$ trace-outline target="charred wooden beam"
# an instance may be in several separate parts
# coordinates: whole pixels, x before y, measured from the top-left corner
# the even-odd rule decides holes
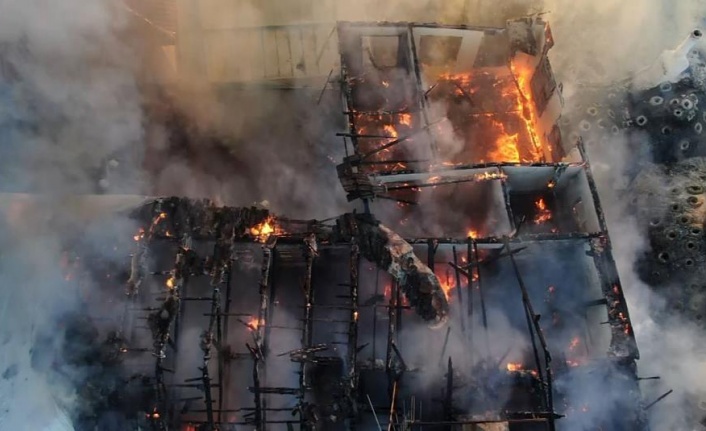
[[[316,257],[318,257],[318,246],[315,234],[310,234],[304,240],[303,248],[306,268],[305,267],[304,283],[305,305],[303,321],[301,344],[303,350],[311,348],[313,343],[313,310],[315,298],[315,293],[312,278],[313,267]],[[307,430],[307,419],[304,411],[307,374],[307,366],[306,361],[301,361],[299,376],[299,390],[298,394],[299,398],[300,414],[300,427]]]
[[[447,421],[454,421],[453,393],[453,372],[454,374],[452,359],[450,356],[447,363],[446,384],[444,402],[444,409],[445,417]]]
[[[505,246],[509,253],[509,257],[521,291],[522,299],[526,314],[528,327],[535,357],[539,379],[543,382],[545,391],[545,400],[547,409],[550,413],[554,411],[553,396],[552,372],[551,367],[552,358],[543,332],[539,323],[540,317],[535,311],[517,264],[514,255],[511,251],[509,242],[506,238]],[[544,361],[544,373],[542,370],[535,340],[535,334],[539,342],[543,351]],[[555,431],[555,424],[553,416],[548,418],[549,431]],[[547,375],[545,382],[543,374]]]
[[[353,417],[351,421],[357,416],[358,382],[358,373],[357,362],[359,350],[358,345],[358,316],[359,318],[358,303],[359,271],[360,265],[360,252],[358,244],[354,241],[351,247],[350,256],[350,299],[351,303],[350,320],[348,331],[348,371],[346,396],[350,405],[350,410]],[[350,428],[354,428],[351,424]]]
[[[454,273],[455,277],[456,291],[458,296],[459,302],[459,308],[463,311],[463,290],[461,284],[460,273],[458,267],[458,258],[456,246],[452,246],[453,260],[453,266],[455,270]],[[462,332],[465,333],[465,319],[463,313],[459,315],[461,326]]]
[[[644,410],[648,410],[659,402],[664,399],[672,393],[673,393],[673,390],[671,388],[670,390],[660,396],[654,401],[645,406]]]
[[[337,234],[341,240],[351,240],[356,237],[363,256],[388,272],[400,286],[407,299],[421,317],[437,326],[446,322],[448,311],[448,302],[437,278],[429,267],[423,263],[414,253],[413,247],[401,237],[380,223],[369,215],[346,214],[337,220]]]
[[[262,246],[263,253],[259,288],[260,302],[257,319],[257,327],[254,332],[255,348],[247,346],[254,358],[253,373],[254,390],[252,390],[255,400],[255,418],[254,423],[258,431],[264,431],[266,428],[266,402],[261,395],[261,379],[265,371],[263,368],[263,363],[267,354],[267,350],[265,340],[265,321],[268,312],[269,300],[270,271],[272,263],[272,255],[277,239],[271,235]]]

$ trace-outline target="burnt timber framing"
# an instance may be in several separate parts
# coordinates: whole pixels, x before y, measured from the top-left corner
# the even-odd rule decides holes
[[[310,376],[315,368],[338,354],[343,360],[341,403],[335,403],[340,412],[339,429],[363,429],[364,417],[372,415],[380,426],[389,429],[439,429],[468,430],[477,425],[542,423],[552,431],[562,422],[555,408],[554,376],[557,360],[543,336],[546,326],[535,309],[537,298],[528,293],[529,283],[515,260],[526,247],[560,243],[585,245],[598,275],[602,296],[591,305],[605,305],[611,336],[608,358],[629,368],[639,356],[625,300],[612,256],[610,240],[587,156],[580,141],[576,143],[577,153],[559,161],[471,163],[445,168],[442,183],[429,180],[437,173],[423,167],[422,159],[400,159],[409,166],[393,170],[377,169],[372,176],[360,173],[375,163],[386,165],[400,160],[371,161],[371,151],[362,152],[360,141],[384,135],[361,133],[357,121],[363,113],[354,106],[349,69],[344,58],[341,75],[343,101],[349,129],[344,133],[348,158],[338,169],[350,198],[362,199],[367,213],[376,198],[386,199],[385,194],[396,187],[433,187],[463,183],[488,182],[499,184],[510,227],[506,233],[479,235],[409,236],[405,239],[419,256],[427,253],[427,266],[433,270],[447,265],[436,260],[443,248],[453,252],[449,264],[455,281],[461,327],[467,355],[478,358],[488,353],[470,348],[479,339],[490,350],[488,298],[492,288],[486,269],[495,262],[509,263],[525,314],[542,401],[535,411],[499,411],[489,417],[468,417],[457,410],[460,402],[454,373],[461,367],[446,349],[452,329],[448,326],[440,360],[444,372],[443,417],[427,418],[415,399],[407,411],[404,395],[408,378],[416,372],[405,359],[405,345],[400,336],[413,307],[405,304],[402,287],[394,281],[385,305],[374,304],[372,337],[364,338],[359,322],[366,309],[361,293],[366,284],[362,262],[367,244],[364,238],[340,233],[340,227],[313,220],[289,220],[255,208],[217,208],[212,203],[176,198],[157,199],[132,214],[143,225],[132,260],[124,324],[126,334],[137,332],[136,297],[152,303],[147,311],[160,318],[166,310],[166,319],[156,320],[154,383],[156,396],[149,420],[154,430],[178,429],[225,430],[245,425],[263,431],[272,429],[313,430],[321,417],[314,404]],[[513,193],[527,176],[553,196],[569,187],[572,180],[585,185],[592,202],[585,214],[596,219],[594,228],[528,233],[512,206]],[[279,277],[286,260],[295,255],[300,260],[296,268],[302,303],[296,323],[276,323]],[[202,353],[198,376],[175,381],[176,357],[185,349],[185,321],[201,314],[207,318],[200,340]],[[317,263],[330,251],[347,252],[347,281],[338,285],[346,304],[319,303],[318,295],[332,285],[317,278]],[[426,110],[428,89],[423,90],[415,38],[408,37],[409,63],[417,90],[417,104],[402,111],[419,113],[421,124],[415,135],[427,137],[431,160],[438,155]],[[362,382],[366,373],[385,372],[388,384],[385,400],[373,402]],[[150,271],[149,258],[165,243],[177,249],[171,270]],[[272,371],[272,363],[279,355],[290,359],[296,369],[296,379],[282,381]],[[345,341],[320,342],[315,336],[323,325],[345,324]],[[298,335],[299,346],[282,354],[273,348],[274,330]],[[260,269],[255,282],[237,272],[241,254],[249,254]],[[257,305],[255,314],[232,306],[246,290],[256,291]],[[341,25],[339,32],[352,27],[396,27],[408,32],[418,25],[390,23],[380,25],[360,24]],[[385,136],[389,141],[385,149],[404,144],[411,136]],[[276,227],[266,235],[252,233],[252,229],[269,221]],[[200,398],[205,407],[195,408],[181,400]],[[231,393],[236,386],[248,388],[248,398]],[[377,340],[384,341],[384,362],[378,358]],[[196,287],[198,277],[210,279],[206,290]],[[284,406],[277,397],[295,399],[297,403]],[[503,29],[471,29],[494,35]],[[376,269],[374,296],[379,296],[379,280]],[[464,31],[469,27],[427,26]],[[365,113],[373,116],[391,114],[384,110]],[[361,353],[372,342],[370,358]],[[345,316],[327,314],[333,309],[342,311]],[[156,293],[140,286],[159,286]],[[340,218],[341,225],[358,215]],[[342,352],[333,353],[337,345],[345,346]],[[235,337],[237,330],[245,331],[244,337]],[[165,300],[164,275],[168,275],[166,294]],[[250,374],[237,373],[245,366]],[[376,309],[386,310],[380,318]],[[466,263],[458,260],[465,253]]]
[[[269,408],[266,399],[271,394],[293,395],[299,398],[302,406],[306,406],[305,395],[307,391],[306,364],[316,362],[316,352],[326,348],[315,344],[311,335],[316,319],[313,311],[317,304],[313,301],[316,284],[313,280],[313,259],[323,249],[347,247],[350,253],[348,293],[347,347],[347,359],[351,365],[346,371],[346,397],[351,403],[347,428],[356,428],[356,415],[368,410],[359,400],[364,397],[359,392],[360,367],[367,368],[366,362],[358,361],[358,297],[360,253],[357,242],[335,242],[330,226],[310,221],[302,231],[290,231],[280,237],[275,234],[269,236],[261,246],[263,254],[258,292],[260,297],[256,320],[251,329],[253,341],[246,344],[253,362],[251,391],[254,397],[254,409],[243,407],[236,410],[249,412],[239,421],[225,421],[228,411],[224,410],[219,399],[214,399],[212,390],[217,389],[218,397],[224,381],[222,364],[225,360],[216,361],[218,368],[212,371],[208,369],[212,342],[219,358],[235,357],[224,344],[223,336],[228,317],[241,314],[221,311],[223,299],[220,293],[231,278],[228,260],[210,268],[212,294],[208,297],[180,297],[182,303],[210,302],[208,326],[201,339],[204,353],[201,377],[187,380],[183,383],[168,383],[164,374],[169,371],[160,352],[165,348],[156,342],[155,383],[158,396],[154,412],[167,412],[174,409],[168,407],[173,396],[167,388],[178,386],[193,386],[202,392],[205,405],[203,423],[223,428],[227,425],[250,424],[264,430],[271,425],[285,423],[278,419],[269,420],[266,412],[283,410],[277,407]],[[472,277],[482,265],[479,249],[483,247],[502,247],[507,251],[503,255],[513,261],[523,244],[539,244],[557,241],[577,241],[588,244],[600,277],[612,333],[611,355],[620,361],[633,361],[637,355],[628,315],[624,313],[624,301],[615,282],[617,278],[605,234],[601,232],[588,235],[569,235],[517,236],[500,238],[433,238],[432,246],[454,246],[465,244],[470,251],[469,266],[453,265],[458,277],[464,276],[469,289],[465,297],[469,321],[478,306],[482,315],[482,328],[467,327],[469,339],[481,331],[488,335],[481,276]],[[304,281],[305,302],[301,346],[298,352],[293,352],[301,366],[299,387],[268,386],[264,365],[270,355],[266,336],[271,325],[269,308],[272,278],[271,273],[277,248],[296,244],[302,247],[305,260]],[[552,411],[552,390],[550,360],[546,345],[541,339],[541,326],[522,287],[527,309],[528,327],[532,338],[539,336],[540,344],[537,356],[537,369],[542,369],[545,406],[544,413],[531,417],[512,415],[495,419],[453,420],[450,406],[448,417],[437,425],[481,424],[502,421],[510,423],[543,420],[551,426],[558,416]],[[402,319],[403,304],[400,289],[394,286],[388,304],[388,327],[385,369],[388,375],[390,398],[398,394],[406,366],[396,338]],[[188,242],[163,235],[157,228],[137,244],[149,254],[149,242],[177,242],[179,246],[174,270],[165,272],[175,277],[171,296],[183,291],[191,270],[184,267],[184,253],[189,249]],[[395,410],[393,397],[387,407],[377,406],[382,413],[388,412],[394,422],[403,423],[403,412]],[[229,252],[254,240],[240,236],[227,245]],[[153,419],[155,429],[167,429],[167,414],[158,414]],[[155,205],[147,220],[159,219],[165,204]],[[306,429],[307,412],[300,407],[296,423]],[[434,424],[428,421],[406,421],[412,429]],[[430,239],[418,239],[409,241],[429,246]],[[525,284],[520,273],[515,272],[520,287]],[[448,405],[453,406],[453,391],[448,393]],[[165,351],[167,358],[171,352],[169,339]],[[218,385],[211,384],[212,374],[217,376]],[[163,218],[168,225],[169,215]],[[211,407],[215,402],[220,408]],[[229,229],[229,237],[235,228]],[[157,275],[166,273],[152,272]],[[507,252],[514,245],[515,249]]]
[[[428,113],[430,101],[428,95],[436,88],[437,82],[424,88],[417,31],[433,31],[442,28],[457,30],[493,35],[502,33],[505,29],[458,27],[402,23],[340,23],[338,29],[341,57],[341,91],[349,130],[337,136],[345,136],[346,158],[338,168],[339,177],[350,200],[362,199],[366,211],[370,211],[370,202],[375,199],[394,200],[402,204],[417,204],[405,197],[396,197],[391,193],[404,190],[416,191],[468,182],[487,181],[500,181],[510,226],[508,233],[480,238],[412,238],[407,241],[413,244],[427,244],[428,266],[434,270],[434,256],[439,244],[467,244],[468,265],[462,271],[458,264],[456,246],[452,248],[458,300],[462,310],[463,302],[460,274],[466,275],[468,288],[467,302],[469,323],[474,312],[473,285],[477,283],[484,332],[487,340],[488,322],[479,259],[479,245],[503,244],[520,287],[538,376],[544,391],[543,409],[548,413],[544,415],[549,431],[555,428],[552,358],[539,322],[540,316],[535,311],[513,255],[524,247],[512,250],[511,243],[572,240],[588,242],[603,294],[607,302],[611,337],[609,355],[624,363],[631,363],[639,357],[626,305],[613,259],[606,225],[587,155],[580,139],[571,147],[564,146],[565,159],[547,162],[543,157],[536,161],[457,163],[442,166]],[[560,184],[566,185],[567,178],[582,174],[595,211],[593,228],[582,231],[553,232],[536,235],[519,232],[526,217],[518,221],[513,214],[511,191],[518,185],[515,177],[522,169],[526,173],[538,172],[551,167],[550,175],[540,175],[542,187],[555,196]],[[372,84],[382,94],[395,84],[394,79],[404,80],[390,71],[406,69],[416,86],[411,97],[401,102],[388,99],[376,111],[360,93]],[[544,42],[535,41],[524,47],[525,53],[539,57],[536,70],[542,69],[552,91],[542,101],[540,113],[544,112],[552,95],[557,89],[546,55],[553,42],[549,27],[539,20],[530,19],[507,24],[544,26]],[[379,48],[389,44],[390,38],[398,41],[395,66],[377,64],[371,47],[366,47],[366,40],[379,39]],[[396,350],[395,340],[398,305],[393,290],[390,302],[386,370],[391,373],[392,350]],[[416,144],[416,150],[408,153],[394,152],[389,158],[371,159],[406,143],[420,134],[425,134],[427,140]],[[397,115],[420,114],[415,128],[410,131],[390,134],[390,125],[409,125],[411,116],[403,120],[395,120]],[[447,420],[452,417],[452,362],[449,356],[447,376],[448,384],[445,403]],[[513,61],[509,60],[509,68],[523,100],[529,100],[516,77]],[[395,403],[398,380],[389,376],[391,387],[391,404]],[[428,146],[426,160],[419,160],[420,147]],[[534,133],[530,132],[531,143],[536,147],[540,145]],[[472,103],[471,96],[456,83],[462,95]],[[372,68],[365,70],[366,49]],[[379,124],[371,124],[371,118],[386,119]],[[466,333],[465,318],[461,317],[462,332]],[[557,125],[551,127],[551,136],[556,137]],[[370,141],[380,141],[375,148],[370,149]],[[511,40],[511,44],[522,45],[521,41]],[[466,335],[473,338],[472,326]],[[447,425],[462,423],[448,420]],[[543,44],[540,56],[536,48]],[[559,154],[553,147],[550,154]]]

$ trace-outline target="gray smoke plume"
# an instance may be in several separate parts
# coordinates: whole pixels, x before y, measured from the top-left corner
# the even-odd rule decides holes
[[[59,323],[64,315],[81,310],[81,292],[72,274],[73,264],[64,252],[71,232],[82,231],[82,241],[96,247],[96,257],[117,262],[125,258],[112,253],[116,238],[129,238],[134,229],[128,222],[102,227],[101,231],[91,230],[87,223],[97,213],[93,203],[82,207],[80,201],[67,196],[94,192],[107,162],[118,154],[123,154],[123,173],[107,190],[140,192],[139,150],[143,136],[141,100],[134,74],[135,59],[127,45],[120,40],[120,32],[127,28],[128,21],[116,2],[102,0],[86,2],[72,0],[59,2],[10,0],[0,2],[0,172],[2,211],[0,265],[0,372],[0,428],[69,431],[78,400],[79,382],[85,382],[86,370],[68,365],[65,351],[60,348],[66,344],[64,328]],[[83,282],[88,291],[100,295],[100,281],[87,278]],[[99,310],[82,309],[86,317]],[[67,374],[59,376],[52,371],[62,368]],[[34,193],[32,198],[12,192]],[[111,242],[107,250],[103,241],[109,238]]]
[[[640,376],[662,376],[660,381],[642,381],[641,386],[646,403],[673,388],[674,393],[648,411],[652,430],[677,430],[696,429],[694,413],[703,408],[703,385],[699,384],[705,363],[701,345],[706,341],[703,331],[678,316],[670,315],[662,298],[641,282],[635,270],[636,259],[648,249],[646,230],[641,230],[626,206],[627,171],[638,166],[640,155],[629,150],[624,136],[614,136],[589,152],[606,215],[622,282],[624,286],[641,355],[639,370]],[[587,95],[596,91],[595,86],[606,86],[626,78],[650,65],[663,50],[675,47],[692,29],[702,27],[706,16],[706,5],[697,1],[673,2],[669,1],[623,2],[616,1],[572,2],[547,0],[545,4],[557,44],[550,55],[559,78],[563,82],[567,114],[583,113],[591,101]],[[660,178],[655,178],[654,184],[661,184]]]

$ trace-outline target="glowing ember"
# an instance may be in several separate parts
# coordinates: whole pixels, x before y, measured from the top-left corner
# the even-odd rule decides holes
[[[133,236],[134,241],[138,242],[144,238],[145,234],[145,232],[143,228],[140,228],[137,234]]]
[[[397,131],[393,125],[384,125],[383,128],[385,135],[393,138],[397,138],[399,135]]]
[[[524,370],[523,365],[524,364],[518,363],[508,363],[507,366],[507,370],[510,372],[515,372],[522,371]]]
[[[411,114],[406,113],[400,115],[399,120],[400,124],[409,127],[411,127],[412,119]]]
[[[537,214],[534,220],[534,224],[541,224],[546,222],[552,219],[552,215],[550,210],[548,209],[546,204],[543,198],[541,198],[535,202],[535,206]]]
[[[493,180],[500,179],[502,180],[507,178],[506,174],[500,173],[489,172],[485,172],[483,173],[474,175],[474,180],[476,181],[480,181]]]
[[[536,370],[534,370],[526,369],[524,365],[521,363],[517,363],[509,362],[506,367],[508,372],[521,372],[528,373],[534,377],[538,377],[538,374]]]
[[[569,350],[573,351],[580,345],[580,341],[579,337],[574,337],[571,341],[569,346]]]

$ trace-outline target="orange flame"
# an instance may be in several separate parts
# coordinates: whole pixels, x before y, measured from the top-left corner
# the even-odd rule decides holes
[[[385,135],[393,138],[397,138],[399,135],[396,129],[393,125],[383,125],[383,129],[385,133]]]
[[[499,135],[495,143],[495,149],[489,153],[490,160],[513,163],[520,163],[519,142],[519,133],[511,134],[513,135],[508,134],[503,123],[494,120],[494,124],[498,129]]]
[[[497,79],[492,83],[492,87],[499,87],[498,94],[508,105],[505,112],[492,112],[475,114],[489,122],[488,126],[495,130],[496,138],[492,148],[487,153],[488,162],[512,163],[541,161],[543,156],[539,150],[540,146],[537,134],[538,117],[532,95],[530,84],[534,71],[526,67],[517,67],[511,63],[512,80]],[[439,76],[440,80],[453,82],[455,88],[453,92],[456,96],[471,97],[482,85],[488,85],[487,79],[488,75],[480,72],[477,80],[475,75],[471,73],[453,74],[446,73]],[[519,119],[520,130],[507,130],[505,120],[498,120],[495,114],[501,114]],[[520,148],[525,142],[529,138],[528,148]]]
[[[246,323],[250,330],[255,330],[259,329],[260,325],[264,325],[264,319],[261,324],[260,321],[258,317],[256,316],[252,316]]]
[[[173,289],[174,289],[176,280],[175,279],[175,278],[172,274],[166,281],[166,285],[170,290]]]
[[[476,239],[480,236],[479,235],[478,231],[473,229],[469,229],[467,233],[467,237],[474,239]]]
[[[271,235],[280,233],[278,230],[273,217],[268,217],[265,221],[254,227],[250,228],[249,234],[257,238],[259,242],[265,242],[269,237]]]
[[[449,301],[451,298],[451,291],[456,288],[456,280],[452,275],[452,271],[448,270],[441,273],[437,270],[435,275],[436,275],[439,282],[440,286],[446,297]]]
[[[455,280],[451,279],[447,277],[447,279],[446,280],[440,279],[440,285],[447,299],[449,299],[450,298],[451,290],[455,288]]]
[[[536,370],[530,370],[526,369],[524,365],[521,363],[517,363],[509,362],[506,367],[508,372],[527,372],[531,374],[533,376],[537,378],[538,374]]]
[[[400,114],[399,121],[400,124],[409,127],[411,127],[412,122],[412,118],[411,114],[407,113],[402,113],[404,114]]]
[[[534,70],[530,70],[524,67],[518,67],[511,61],[511,69],[516,78],[519,89],[519,95],[517,103],[530,136],[533,144],[531,151],[533,159],[541,161],[542,157],[540,153],[541,145],[535,126],[539,124],[536,111],[535,104],[532,98],[531,81]]]
[[[546,203],[542,197],[535,202],[535,206],[537,211],[537,215],[534,221],[535,224],[541,224],[546,222],[552,219],[552,215],[550,210],[548,209]]]

